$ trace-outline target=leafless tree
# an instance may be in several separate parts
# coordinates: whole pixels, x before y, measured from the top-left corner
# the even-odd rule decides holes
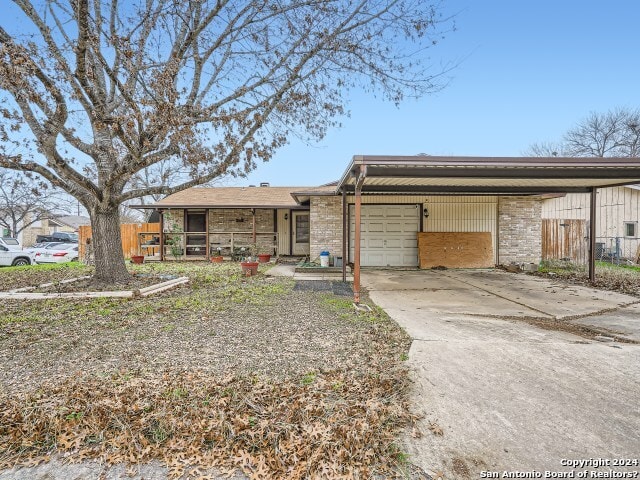
[[[0,167],[36,172],[78,199],[90,214],[95,240],[96,281],[118,282],[129,280],[120,246],[118,206],[131,199],[173,192],[205,183],[223,174],[241,175],[252,170],[258,161],[267,161],[294,134],[320,140],[345,112],[346,93],[355,88],[378,92],[393,102],[441,89],[446,68],[433,71],[425,50],[439,41],[451,22],[425,0],[248,0],[240,1],[218,0],[5,0],[0,25],[0,123]],[[146,168],[166,160],[189,172],[189,179],[177,185],[133,186],[132,179]]]
[[[70,205],[59,193],[52,191],[48,184],[39,180],[32,175],[28,176],[0,169],[0,227],[8,230],[10,236],[16,237],[25,229],[37,222],[56,217],[63,214],[68,214]]]
[[[540,142],[531,145],[525,155],[531,156],[544,157],[559,157],[568,156],[565,150],[565,146],[561,143],[545,142]]]
[[[536,156],[566,156],[589,157],[638,157],[640,153],[640,109],[617,108],[604,113],[592,112],[566,133],[561,142],[555,144],[547,143],[535,144],[530,147],[529,154]],[[551,154],[557,151],[557,155]]]

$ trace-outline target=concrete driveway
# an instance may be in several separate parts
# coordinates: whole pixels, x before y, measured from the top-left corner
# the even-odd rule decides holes
[[[589,340],[569,333],[540,328],[526,322],[537,319],[585,322],[598,325],[600,318],[610,328],[631,338],[639,333],[638,298],[581,287],[569,287],[541,278],[495,271],[388,271],[364,271],[362,281],[373,301],[404,327],[414,340],[408,357],[414,379],[413,403],[424,416],[420,426],[422,438],[406,438],[406,449],[411,461],[432,474],[444,472],[444,478],[506,478],[481,476],[481,472],[528,471],[551,472],[571,471],[562,460],[638,458],[640,451],[640,345]],[[590,467],[578,471],[640,471],[640,468]]]

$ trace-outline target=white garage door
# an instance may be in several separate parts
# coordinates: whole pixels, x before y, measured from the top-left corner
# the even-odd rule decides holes
[[[420,213],[419,205],[363,205],[361,212],[361,266],[418,266],[417,233],[419,229]],[[355,222],[354,206],[350,205],[350,258],[353,262],[354,254]]]

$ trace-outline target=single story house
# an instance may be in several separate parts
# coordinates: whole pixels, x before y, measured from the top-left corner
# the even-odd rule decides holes
[[[507,263],[539,262],[542,257],[542,202],[550,194],[587,193],[593,201],[598,188],[640,183],[640,163],[637,159],[565,158],[390,156],[354,156],[338,182],[326,185],[309,187],[234,187],[194,188],[177,193],[145,208],[155,208],[161,212],[161,258],[170,258],[172,250],[177,258],[206,259],[218,250],[256,245],[259,252],[287,255],[307,254],[314,260],[324,249],[354,264],[357,284],[360,266],[432,267],[440,265],[450,267],[487,267]]]
[[[86,225],[90,225],[90,221],[89,217],[77,215],[64,215],[48,218],[43,218],[32,223],[19,232],[18,239],[22,246],[30,246],[36,243],[36,239],[38,235],[50,235],[56,232],[62,232],[77,233],[80,226]],[[29,214],[25,220],[28,224],[33,217]],[[9,232],[0,231],[1,236],[6,236]]]

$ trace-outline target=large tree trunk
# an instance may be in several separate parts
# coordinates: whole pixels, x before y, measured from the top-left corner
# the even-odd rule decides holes
[[[131,276],[126,267],[122,247],[119,214],[118,208],[114,207],[106,210],[96,210],[90,211],[92,230],[92,239],[95,261],[95,276],[94,278],[97,282],[109,284],[124,283],[131,280]]]

